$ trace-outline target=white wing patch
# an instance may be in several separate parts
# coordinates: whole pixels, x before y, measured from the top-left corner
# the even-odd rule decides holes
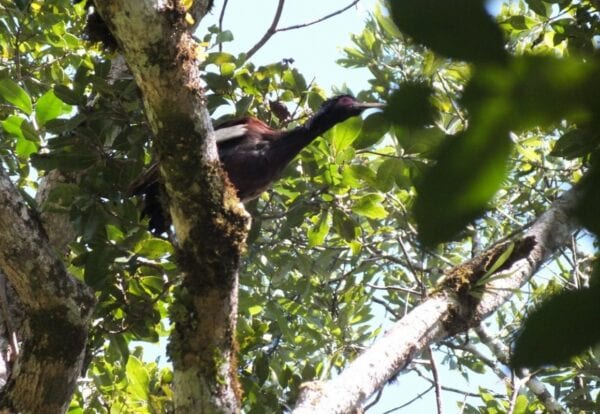
[[[247,130],[247,126],[244,124],[240,124],[229,127],[215,130],[215,139],[217,143],[223,142],[229,140],[240,137],[246,134]]]

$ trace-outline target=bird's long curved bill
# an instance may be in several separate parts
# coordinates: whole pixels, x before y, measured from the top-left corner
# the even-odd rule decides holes
[[[363,109],[375,108],[378,109],[384,109],[386,105],[382,103],[371,103],[361,102],[357,102],[356,105],[358,108]]]

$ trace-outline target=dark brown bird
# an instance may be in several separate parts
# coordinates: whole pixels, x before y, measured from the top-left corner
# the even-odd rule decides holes
[[[256,118],[247,117],[225,122],[215,127],[215,137],[221,162],[230,180],[237,190],[237,194],[241,201],[245,203],[257,197],[272,185],[292,159],[306,146],[319,136],[337,124],[351,117],[360,115],[364,110],[371,108],[382,108],[384,104],[360,102],[350,95],[341,95],[325,101],[317,113],[302,125],[287,131],[275,130]],[[168,229],[170,223],[161,206],[158,164],[154,163],[143,175],[134,181],[130,188],[130,195],[144,195],[143,215],[150,217],[149,228],[153,233],[160,234]]]

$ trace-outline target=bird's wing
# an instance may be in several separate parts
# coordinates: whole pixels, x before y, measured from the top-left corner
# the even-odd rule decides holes
[[[239,124],[237,125],[220,128],[215,130],[215,139],[217,143],[226,141],[244,136],[247,132],[247,124]]]

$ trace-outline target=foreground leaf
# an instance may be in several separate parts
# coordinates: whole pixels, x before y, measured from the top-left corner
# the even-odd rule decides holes
[[[500,62],[505,60],[504,42],[500,28],[486,11],[482,1],[466,0],[395,0],[390,3],[393,20],[401,31],[411,36],[418,42],[447,57],[476,62]]]
[[[569,358],[577,355],[600,341],[600,288],[563,292],[553,297],[532,313],[526,321],[523,330],[517,340],[511,362],[512,367],[537,367],[550,364],[556,365],[567,362]]]

